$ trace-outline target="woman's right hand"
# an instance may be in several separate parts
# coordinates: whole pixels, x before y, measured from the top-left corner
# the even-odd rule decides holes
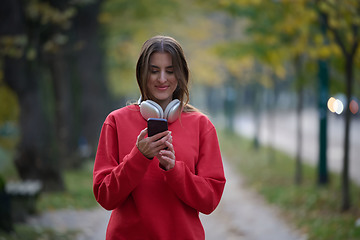
[[[171,133],[170,131],[166,131],[162,132],[150,137],[144,137],[146,136],[148,132],[147,128],[145,128],[145,129],[141,131],[137,138],[136,146],[143,155],[148,158],[151,159],[157,155],[159,154],[159,152],[167,147],[165,143],[167,141],[171,141]]]

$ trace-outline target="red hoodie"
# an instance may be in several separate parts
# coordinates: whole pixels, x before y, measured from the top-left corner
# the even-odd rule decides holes
[[[225,179],[218,141],[215,128],[206,116],[198,112],[182,113],[180,119],[168,125],[169,129],[172,133],[173,142],[176,158],[176,163],[173,169],[166,171],[159,167],[159,162],[156,157],[150,160],[141,154],[136,146],[137,137],[147,124],[146,120],[142,117],[138,105],[132,105],[114,111],[108,115],[103,125],[100,137],[95,161],[93,177],[93,188],[96,199],[102,207],[108,210],[113,210],[109,222],[106,236],[107,240],[132,239],[152,239],[156,240],[181,239],[205,239],[204,231],[199,218],[199,212],[210,214],[217,206],[221,198],[225,183]]]

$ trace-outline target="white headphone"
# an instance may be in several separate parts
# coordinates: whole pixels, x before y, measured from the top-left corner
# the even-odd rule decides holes
[[[164,112],[162,108],[157,102],[151,100],[141,101],[141,96],[138,102],[138,103],[140,107],[140,111],[142,116],[147,120],[149,118],[161,118],[165,119],[170,123],[171,123],[177,120],[180,114],[179,107],[180,109],[180,100],[176,99],[172,100],[167,106]]]

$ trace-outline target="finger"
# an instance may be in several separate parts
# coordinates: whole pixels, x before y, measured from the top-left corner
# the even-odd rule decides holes
[[[159,161],[165,165],[167,165],[164,163],[170,163],[174,161],[173,159],[169,157],[164,155],[160,155],[160,158],[158,158]]]
[[[167,150],[167,146],[165,144],[161,144],[163,145],[160,145],[155,148],[154,149],[155,152],[157,152],[157,154],[161,155],[160,152],[164,150],[168,151]],[[170,150],[169,152],[171,152]]]
[[[170,132],[169,131],[165,131],[154,135],[149,138],[150,141],[156,141],[163,138],[163,137],[167,136]]]
[[[167,170],[172,169],[175,165],[175,160],[167,156],[164,156],[160,155],[159,157],[158,155],[158,159],[160,164],[161,165]]]
[[[169,150],[174,154],[175,154],[174,148],[172,143],[168,141],[167,141],[164,143],[165,145],[168,149]]]
[[[165,143],[169,141],[171,137],[171,135],[169,134],[167,135],[166,135],[160,139],[157,140],[152,143],[152,146],[155,147],[160,147],[161,145],[162,149],[165,148],[166,148],[166,147]]]
[[[168,140],[166,140],[170,143],[174,142],[173,141],[172,135],[170,133]]]
[[[175,154],[171,151],[165,150],[163,150],[159,152],[160,156],[170,158],[168,159],[174,160],[175,158]]]
[[[166,145],[169,147],[166,149],[164,149],[159,152],[159,155],[162,156],[166,156],[172,159],[175,159],[175,152],[172,146],[173,145]]]

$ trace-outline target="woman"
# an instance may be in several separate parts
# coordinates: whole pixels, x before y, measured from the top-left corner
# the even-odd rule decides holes
[[[108,115],[103,125],[99,141],[94,168],[93,188],[96,199],[102,207],[108,210],[113,210],[109,222],[105,239],[157,239],[205,239],[204,231],[199,218],[199,212],[210,214],[217,206],[221,198],[225,183],[224,172],[215,128],[207,117],[188,104],[189,100],[188,82],[189,78],[189,72],[182,48],[176,40],[170,37],[162,36],[155,36],[144,43],[137,63],[136,72],[137,81],[141,92],[141,98],[138,104],[134,104],[114,111]],[[147,109],[154,103],[163,113],[168,112],[169,130],[147,138]],[[170,111],[167,107],[171,104],[176,104]]]

